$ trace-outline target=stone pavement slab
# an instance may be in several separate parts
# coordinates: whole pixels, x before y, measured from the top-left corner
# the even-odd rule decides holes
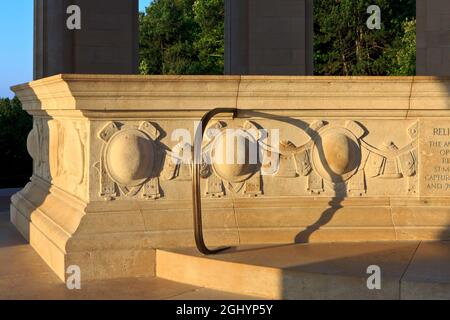
[[[203,289],[199,287],[156,278],[132,278],[98,281],[82,282],[81,290],[68,290],[66,287],[28,243],[24,240],[9,221],[9,212],[0,212],[0,300],[107,300],[128,300],[132,299],[145,300],[179,299],[188,300],[229,299],[238,300],[255,298],[236,294],[228,294],[213,290]]]
[[[391,242],[325,243],[298,244],[271,246],[233,248],[216,255],[204,256],[192,248],[164,250],[157,250],[157,276],[165,279],[232,293],[244,293],[250,295],[259,295],[271,299],[415,299],[450,299],[450,242],[395,241]],[[367,280],[371,274],[368,270],[369,266],[379,267],[381,284],[380,290],[370,290],[367,286]]]
[[[432,297],[436,299],[450,299],[450,242],[426,242],[421,243],[406,273],[402,280],[402,299],[429,299]]]

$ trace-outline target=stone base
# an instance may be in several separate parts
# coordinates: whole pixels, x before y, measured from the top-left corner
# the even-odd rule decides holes
[[[22,190],[13,196],[11,208],[11,221],[32,246],[61,279],[65,280],[67,267],[75,264],[81,268],[84,279],[104,279],[155,275],[155,249],[189,247],[194,246],[192,226],[192,215],[189,203],[159,202],[120,202],[84,204],[56,187],[50,187],[37,177]],[[257,201],[253,199],[217,199],[213,201],[205,200],[205,239],[210,246],[265,244],[415,240],[450,240],[450,203],[443,199],[434,198],[424,199],[349,199],[336,203],[329,199],[304,199],[296,198],[279,200],[262,198]]]
[[[30,183],[12,198],[12,221],[62,280],[69,265],[79,265],[84,279],[95,279],[153,275],[155,271],[155,249],[194,247],[191,173],[193,134],[196,122],[210,110],[219,107],[240,109],[235,119],[229,114],[222,114],[214,119],[204,140],[202,155],[208,160],[219,154],[228,131],[243,134],[234,149],[244,155],[256,150],[260,164],[225,165],[220,161],[206,163],[202,168],[201,191],[206,243],[211,246],[259,244],[351,241],[450,240],[450,78],[420,77],[300,77],[60,75],[13,87],[26,111],[33,115],[34,125],[27,141],[28,150],[33,159],[33,176]]]
[[[11,221],[22,235],[52,269],[62,281],[66,281],[66,271],[69,266],[76,265],[80,267],[83,280],[123,278],[128,277],[151,276],[155,275],[155,250],[151,248],[135,248],[131,246],[120,246],[121,240],[127,236],[110,234],[106,242],[101,244],[85,236],[77,235],[77,229],[82,229],[82,219],[85,214],[83,206],[64,192],[53,187],[47,192],[42,182],[35,179],[21,191],[12,197],[11,211]],[[84,248],[77,248],[78,238],[84,243]]]

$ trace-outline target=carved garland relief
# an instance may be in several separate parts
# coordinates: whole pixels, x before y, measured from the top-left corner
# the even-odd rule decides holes
[[[308,180],[304,189],[312,194],[322,194],[327,186],[332,189],[345,188],[347,195],[360,196],[367,192],[367,179],[408,179],[408,194],[417,193],[417,123],[407,130],[412,141],[401,149],[391,140],[376,148],[365,141],[366,131],[358,122],[348,121],[342,126],[327,123],[323,121],[314,121],[308,128],[309,141],[303,145],[298,147],[288,140],[281,140],[277,148],[267,143],[267,137],[262,137],[257,123],[246,121],[242,127],[233,128],[234,136],[228,136],[227,124],[218,121],[212,124],[206,132],[202,147],[203,162],[201,175],[206,181],[205,194],[210,197],[222,197],[227,195],[240,194],[250,196],[258,196],[263,194],[262,176],[268,175],[283,179],[296,178],[303,175]],[[121,125],[111,122],[99,132],[99,137],[103,142],[101,161],[96,164],[100,176],[101,196],[107,199],[122,197],[138,197],[144,199],[158,199],[161,195],[159,179],[185,181],[191,181],[192,146],[186,143],[179,143],[171,150],[159,142],[160,132],[150,122],[142,122],[139,126]],[[227,161],[230,156],[227,147],[232,140],[234,152],[232,161]],[[244,159],[238,159],[239,155],[244,155]]]
[[[327,124],[322,121],[317,121],[312,123],[308,131],[311,138],[309,142],[298,148],[289,141],[281,141],[279,151],[279,168],[275,176],[282,178],[296,177],[300,174],[308,177],[308,185],[307,190],[313,193],[319,194],[325,191],[324,183],[334,186],[345,183],[348,195],[361,195],[367,192],[366,178],[391,179],[408,178],[408,194],[415,194],[417,190],[417,183],[415,178],[417,170],[417,123],[407,130],[412,142],[400,149],[392,142],[388,142],[377,148],[370,145],[363,138],[365,131],[359,124],[353,121],[348,121],[343,127]]]

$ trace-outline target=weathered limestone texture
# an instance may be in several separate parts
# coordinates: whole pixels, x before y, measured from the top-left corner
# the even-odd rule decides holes
[[[235,75],[313,75],[313,0],[279,0],[275,3],[270,0],[226,0],[225,29],[225,73]]]
[[[417,75],[446,76],[450,75],[450,1],[446,0],[417,0]]]
[[[138,24],[138,0],[34,0],[35,16],[34,21],[34,80],[62,73],[89,73],[112,74],[138,74],[138,43],[139,39]],[[67,21],[71,15],[67,13],[67,9],[75,4],[80,10],[80,29],[74,29],[70,30],[67,26]]]
[[[219,107],[239,108],[239,116],[235,119],[226,114],[210,125],[216,133],[205,136],[204,157],[215,156],[226,129],[238,128],[247,134],[247,140],[257,147],[261,164],[226,165],[214,162],[204,166],[202,187],[206,240],[209,245],[225,245],[332,241],[423,240],[450,239],[450,78],[420,77],[296,77],[257,76],[149,76],[59,75],[13,87],[25,110],[34,117],[34,127],[28,138],[28,149],[34,160],[34,173],[29,184],[12,198],[11,221],[62,280],[69,265],[80,265],[84,279],[107,278],[154,274],[155,248],[172,248],[193,246],[190,156],[191,145],[179,137],[180,128],[193,135],[194,125],[208,110]],[[188,158],[187,162],[174,161],[181,153]],[[264,137],[257,129],[266,129],[269,135]],[[249,148],[244,142],[237,148]]]

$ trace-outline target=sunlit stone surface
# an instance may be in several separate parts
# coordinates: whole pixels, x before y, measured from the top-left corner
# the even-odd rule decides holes
[[[220,130],[239,129],[248,133],[259,127],[268,131],[269,136],[265,138],[244,135],[229,145],[237,154],[245,154],[245,161],[230,164],[217,162],[203,165],[201,185],[206,240],[209,246],[305,242],[432,240],[450,240],[450,171],[448,130],[450,121],[449,79],[421,77],[390,78],[342,77],[146,76],[60,75],[13,87],[14,91],[34,120],[34,129],[28,140],[28,147],[33,159],[33,175],[28,185],[12,197],[11,221],[61,279],[65,279],[67,266],[76,265],[82,267],[84,280],[153,275],[156,249],[194,246],[192,227],[192,193],[190,164],[177,162],[175,150],[192,147],[190,143],[173,137],[180,129],[190,135],[195,124],[207,111],[218,107],[237,108],[242,111],[236,120],[227,113],[212,120]],[[202,156],[209,159],[229,144],[224,136],[219,135],[205,139]],[[258,165],[248,162],[248,154],[256,143],[258,150]]]
[[[119,183],[126,186],[133,186],[138,185],[147,179],[151,174],[154,164],[154,153],[155,151],[151,142],[145,135],[138,131],[129,130],[124,132],[119,133],[112,138],[106,150],[106,162],[112,178]]]
[[[228,181],[235,183],[243,182],[249,178],[259,170],[258,149],[258,145],[255,139],[250,135],[237,131],[237,134],[233,134],[227,135],[225,132],[217,137],[214,144],[212,154],[213,167],[218,176],[223,178]]]
[[[332,173],[336,175],[341,175],[348,172],[353,159],[355,150],[351,147],[353,142],[347,136],[342,134],[338,134],[334,136],[331,134],[327,134],[329,135],[324,136],[322,140],[325,161],[328,165]]]

